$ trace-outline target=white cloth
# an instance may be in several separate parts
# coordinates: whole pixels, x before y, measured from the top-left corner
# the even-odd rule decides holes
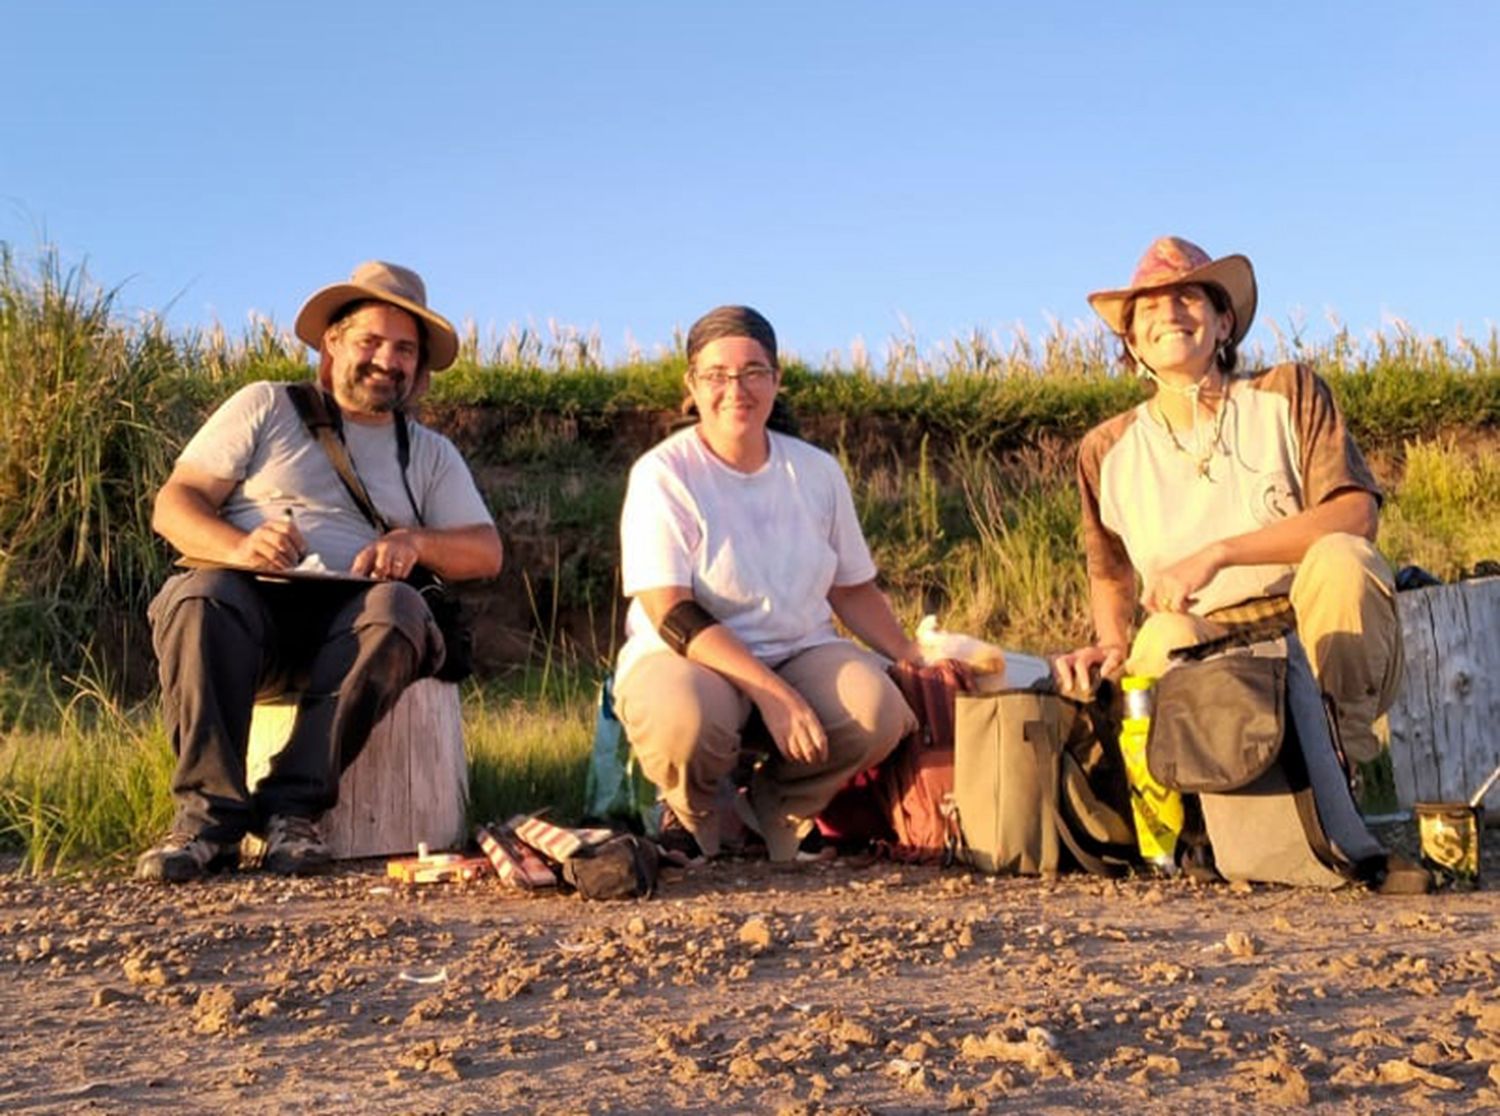
[[[378,535],[346,491],[323,447],[308,431],[282,384],[262,381],[240,388],[212,414],[179,454],[178,462],[191,464],[218,479],[238,482],[219,512],[226,521],[247,532],[291,509],[310,550],[331,570],[347,571],[356,555]],[[492,523],[491,516],[461,455],[448,439],[409,419],[410,457],[407,478],[426,527],[449,528]],[[368,425],[345,420],[343,430],[350,457],[376,508],[394,526],[414,527],[417,522],[402,482],[394,424]]]
[[[709,452],[695,428],[680,431],[646,453],[632,467],[621,520],[622,578],[625,595],[632,597],[647,589],[689,587],[697,601],[737,636],[757,658],[773,665],[800,651],[838,639],[827,594],[832,586],[852,586],[873,580],[877,572],[861,530],[846,478],[834,457],[798,439],[771,431],[768,463],[753,473],[741,473]],[[641,656],[666,647],[637,598],[627,613],[627,640],[616,665],[617,684]]]

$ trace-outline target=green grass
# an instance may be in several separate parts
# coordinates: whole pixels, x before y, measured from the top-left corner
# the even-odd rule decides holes
[[[84,865],[120,867],[166,829],[172,816],[168,788],[173,765],[164,732],[154,710],[144,706],[125,707],[88,682],[77,682],[70,696],[56,698],[56,716],[49,728],[12,731],[0,746],[0,844],[21,851],[24,867],[33,872]]]
[[[585,780],[593,735],[596,697],[592,686],[566,696],[545,699],[497,686],[472,690],[464,703],[465,742],[470,762],[470,819],[474,822],[504,820],[516,814],[546,808],[559,820],[577,819],[583,815]]]
[[[1449,581],[1482,559],[1500,559],[1500,458],[1492,452],[1477,452],[1464,448],[1451,438],[1434,441],[1416,441],[1405,446],[1405,470],[1400,484],[1389,501],[1382,516],[1381,545],[1387,554],[1396,556],[1398,564],[1416,564]]]
[[[95,288],[81,271],[64,271],[55,254],[45,255],[32,270],[24,270],[7,246],[0,245],[0,393],[6,401],[0,447],[0,665],[42,661],[75,669],[99,629],[98,616],[107,603],[120,606],[118,615],[138,613],[165,567],[164,556],[150,529],[150,493],[168,469],[173,441],[162,436],[159,418],[176,408],[176,344],[155,320],[126,328],[113,318],[114,293]]]

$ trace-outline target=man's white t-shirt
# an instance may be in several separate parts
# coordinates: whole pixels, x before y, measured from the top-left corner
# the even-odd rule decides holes
[[[877,572],[860,527],[846,478],[834,457],[794,437],[768,431],[770,454],[766,464],[751,474],[734,470],[710,452],[694,426],[669,437],[640,458],[632,468],[621,520],[623,593],[632,597],[647,589],[686,587],[709,613],[730,628],[756,657],[773,665],[807,648],[838,639],[827,594],[831,587],[856,585],[873,580]],[[617,681],[644,655],[666,648],[639,600],[633,600],[627,615],[627,641],[617,661]]]

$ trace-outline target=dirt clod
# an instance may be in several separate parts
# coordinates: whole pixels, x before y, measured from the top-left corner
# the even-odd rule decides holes
[[[768,948],[773,942],[773,934],[769,925],[764,919],[757,916],[749,918],[741,925],[738,935],[739,941],[753,949],[760,950]]]
[[[91,1006],[97,1009],[108,1007],[112,1005],[131,1001],[134,997],[127,993],[113,987],[105,986],[95,990],[91,999]]]

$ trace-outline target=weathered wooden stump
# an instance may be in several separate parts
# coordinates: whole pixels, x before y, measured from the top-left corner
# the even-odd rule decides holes
[[[425,678],[409,686],[390,713],[375,728],[363,752],[341,777],[339,803],[321,820],[321,828],[334,856],[341,859],[410,853],[422,842],[434,849],[459,847],[466,840],[467,765],[463,742],[458,686]],[[285,746],[296,713],[295,701],[256,704],[247,758],[247,778],[251,789],[267,774],[272,756]]]
[[[1405,672],[1401,692],[1388,714],[1391,754],[1399,805],[1408,810],[1415,801],[1463,801],[1473,794],[1500,760],[1500,578],[1484,578],[1397,594],[1405,648]]]

